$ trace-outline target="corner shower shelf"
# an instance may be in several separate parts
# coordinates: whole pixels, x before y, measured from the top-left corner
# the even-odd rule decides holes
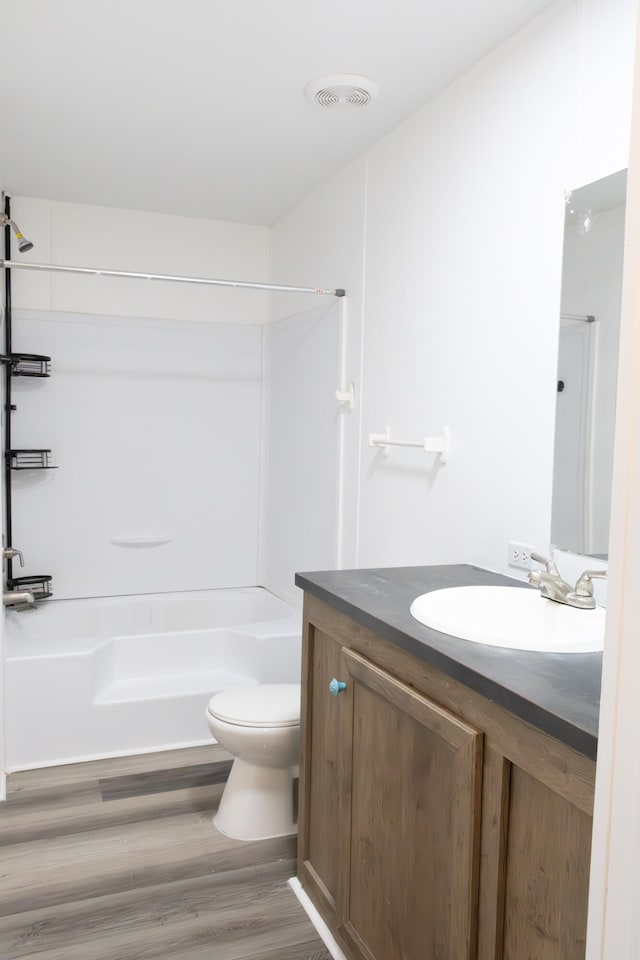
[[[8,365],[10,375],[14,377],[26,377],[43,378],[50,377],[50,366],[51,358],[47,356],[34,354],[22,353],[11,353],[0,358],[2,362]]]
[[[52,581],[52,575],[43,575],[37,576],[24,576],[9,579],[7,584],[10,591],[28,591],[32,594],[36,602],[50,598],[52,595],[51,585]]]
[[[9,465],[12,470],[58,469],[57,467],[50,463],[51,449],[10,449],[7,454]]]
[[[7,587],[11,590],[25,590],[33,594],[33,598],[36,602],[39,600],[47,600],[53,595],[51,589],[51,582],[53,578],[47,574],[39,577],[12,577],[7,582]]]

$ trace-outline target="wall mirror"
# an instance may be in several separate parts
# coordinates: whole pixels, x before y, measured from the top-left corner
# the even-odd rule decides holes
[[[626,174],[624,170],[568,193],[566,203],[560,316],[551,541],[554,546],[577,553],[606,558],[608,549],[622,279],[626,190]]]

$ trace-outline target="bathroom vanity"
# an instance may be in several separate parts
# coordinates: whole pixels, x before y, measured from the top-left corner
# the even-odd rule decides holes
[[[295,582],[305,590],[298,869],[298,880],[350,959],[366,960],[473,960],[583,960],[585,945],[601,654],[543,654],[485,647],[432,631],[412,619],[408,609],[413,598],[430,590],[470,584],[521,585],[478,568],[462,565],[299,574]]]

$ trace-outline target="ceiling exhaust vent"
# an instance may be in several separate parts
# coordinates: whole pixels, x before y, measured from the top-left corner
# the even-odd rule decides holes
[[[366,106],[378,96],[378,87],[376,83],[368,78],[356,75],[330,75],[311,81],[307,86],[305,91],[308,99],[314,104],[325,109],[340,111],[358,109]]]

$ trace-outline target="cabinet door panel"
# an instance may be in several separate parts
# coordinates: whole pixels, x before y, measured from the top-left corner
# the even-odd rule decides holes
[[[350,727],[350,698],[344,694],[334,697],[329,690],[330,679],[343,677],[345,671],[340,644],[310,624],[305,632],[305,665],[302,724],[302,756],[299,837],[299,878],[327,919],[335,918],[340,865],[344,863],[345,835],[345,806],[348,802],[348,787],[340,779],[345,770],[338,757],[344,742],[343,732]]]
[[[585,953],[590,853],[592,821],[588,815],[514,764],[511,774],[507,852],[505,876],[504,929],[504,960],[583,960]]]
[[[351,837],[349,875],[340,903],[345,920],[343,932],[358,954],[365,958],[415,960],[470,960],[475,956],[477,910],[482,736],[472,727],[357,655],[343,651],[350,677],[353,712],[351,755]]]

